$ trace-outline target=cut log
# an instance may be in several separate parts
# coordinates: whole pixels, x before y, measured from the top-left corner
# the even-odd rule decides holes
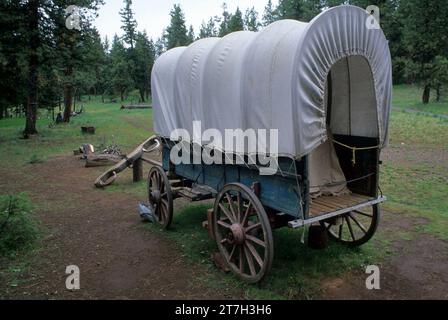
[[[81,127],[82,133],[95,134],[95,127],[91,126],[83,126]]]
[[[87,155],[85,167],[109,166],[113,165],[119,162],[124,158],[121,157],[116,155],[104,154],[91,154]]]
[[[139,104],[135,105],[122,105],[120,109],[149,109],[153,107],[150,105],[142,104]]]

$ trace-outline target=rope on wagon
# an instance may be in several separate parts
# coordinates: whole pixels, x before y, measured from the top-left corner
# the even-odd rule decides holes
[[[340,142],[333,139],[332,140],[333,142],[348,149],[352,150],[352,160],[351,160],[353,167],[356,163],[356,151],[364,150],[377,149],[379,148],[379,145],[375,146],[365,147],[356,147],[350,146],[346,144]]]

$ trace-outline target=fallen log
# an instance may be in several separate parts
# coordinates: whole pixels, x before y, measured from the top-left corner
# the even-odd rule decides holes
[[[88,155],[87,155],[85,167],[109,166],[113,165],[121,161],[124,158],[119,156],[111,154],[90,154]]]
[[[136,105],[121,105],[121,108],[119,109],[149,109],[153,107],[150,105],[142,104],[138,104]]]
[[[156,136],[152,136],[146,140],[130,153],[126,156],[119,162],[110,168],[95,180],[95,187],[101,188],[109,185],[114,182],[118,173],[133,165],[135,161],[139,160],[142,156],[144,152],[148,153],[159,149],[160,145],[160,141]]]

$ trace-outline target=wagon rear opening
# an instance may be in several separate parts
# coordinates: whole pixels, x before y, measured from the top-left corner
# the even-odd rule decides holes
[[[329,209],[333,211],[341,206],[351,206],[377,198],[378,182],[379,149],[377,105],[372,74],[368,61],[360,54],[339,59],[332,67],[327,77],[324,99],[326,114],[326,122],[328,141],[312,152],[310,156],[310,193],[312,198],[318,198],[311,202],[310,216],[316,216],[323,213],[328,213]],[[327,195],[341,196],[336,199]]]
[[[335,63],[328,74],[325,93],[326,119],[327,133],[329,140],[314,150],[309,156],[310,202],[306,222],[300,219],[289,222],[290,227],[296,227],[317,222],[327,218],[323,224],[328,228],[336,226],[338,238],[343,221],[337,221],[336,217],[346,213],[345,220],[350,238],[358,229],[362,232],[368,232],[366,225],[370,225],[375,214],[373,206],[385,199],[378,196],[379,153],[378,122],[375,93],[371,69],[366,59],[361,56],[351,56],[342,59]],[[358,213],[356,217],[351,212]]]

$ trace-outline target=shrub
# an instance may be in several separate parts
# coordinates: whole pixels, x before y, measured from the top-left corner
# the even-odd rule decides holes
[[[32,215],[32,206],[26,194],[22,194],[16,195],[0,195],[0,255],[7,255],[12,254],[22,249],[29,248],[38,237],[38,228],[35,220]]]

